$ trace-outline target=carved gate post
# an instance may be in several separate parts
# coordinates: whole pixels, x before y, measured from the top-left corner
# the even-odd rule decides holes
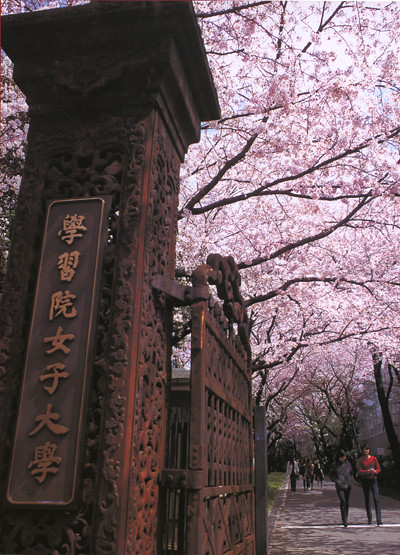
[[[219,117],[218,104],[191,2],[95,2],[82,6],[4,17],[2,21],[2,46],[15,64],[14,79],[26,95],[31,119],[25,170],[15,222],[7,281],[1,301],[0,330],[0,476],[0,553],[147,554],[156,553],[158,486],[164,457],[165,415],[165,388],[169,366],[169,338],[170,312],[151,286],[153,275],[174,276],[179,167],[189,144],[199,140],[200,121]],[[76,344],[80,346],[81,362],[70,365]],[[73,267],[79,277],[66,276]],[[91,267],[79,272],[81,262]]]

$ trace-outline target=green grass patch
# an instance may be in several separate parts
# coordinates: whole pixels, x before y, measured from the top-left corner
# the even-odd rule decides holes
[[[268,474],[268,511],[270,511],[272,507],[275,500],[277,494],[285,479],[285,473],[279,472],[272,472]]]

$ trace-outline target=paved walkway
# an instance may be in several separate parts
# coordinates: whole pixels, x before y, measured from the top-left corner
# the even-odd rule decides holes
[[[304,493],[302,481],[298,482],[297,492],[291,492],[287,479],[279,492],[269,518],[269,546],[268,555],[300,554],[325,555],[350,555],[362,553],[372,553],[376,555],[400,555],[400,502],[380,495],[383,525],[378,527],[374,519],[374,525],[367,524],[362,488],[357,486],[352,487],[348,523],[348,528],[344,528],[341,521],[339,502],[334,485],[331,481],[326,479],[322,490],[315,489]]]

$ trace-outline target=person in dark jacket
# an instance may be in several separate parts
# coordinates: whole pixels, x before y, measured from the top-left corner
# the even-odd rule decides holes
[[[349,500],[354,479],[352,467],[346,457],[346,453],[341,449],[336,453],[336,459],[330,469],[329,476],[335,484],[338,497],[340,501],[340,508],[342,520],[344,527],[348,527]]]
[[[306,490],[306,478],[305,473],[307,457],[301,463],[299,466],[299,472],[302,477],[303,483],[304,493]]]

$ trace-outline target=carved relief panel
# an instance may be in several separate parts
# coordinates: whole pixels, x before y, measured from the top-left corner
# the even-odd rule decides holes
[[[27,305],[32,303],[30,285],[37,269],[40,233],[26,234],[17,228],[23,224],[25,214],[37,214],[35,228],[41,230],[46,202],[57,199],[110,195],[112,199],[102,279],[94,365],[91,374],[91,388],[88,403],[85,448],[80,492],[73,510],[56,512],[44,511],[35,514],[30,511],[6,509],[1,519],[2,549],[10,553],[36,553],[38,548],[65,553],[113,553],[121,539],[118,526],[129,511],[127,552],[145,553],[156,539],[158,478],[163,452],[164,393],[167,375],[166,355],[168,343],[165,330],[168,317],[162,303],[155,304],[150,283],[153,274],[173,273],[179,161],[154,113],[139,112],[128,117],[104,116],[98,124],[90,120],[65,123],[56,128],[49,126],[34,134],[35,140],[27,164],[27,177],[21,194],[13,261],[15,276],[14,288],[9,291],[8,298],[14,303],[23,291]],[[15,419],[22,357],[16,357],[5,349],[3,359],[16,362],[7,367],[8,379],[14,382],[12,419]],[[16,325],[10,323],[5,345],[9,344]],[[29,281],[19,270],[22,265],[31,276]],[[23,253],[32,252],[29,265]],[[154,148],[146,150],[154,138]],[[27,315],[22,325],[27,328]],[[42,195],[38,203],[38,189]]]

